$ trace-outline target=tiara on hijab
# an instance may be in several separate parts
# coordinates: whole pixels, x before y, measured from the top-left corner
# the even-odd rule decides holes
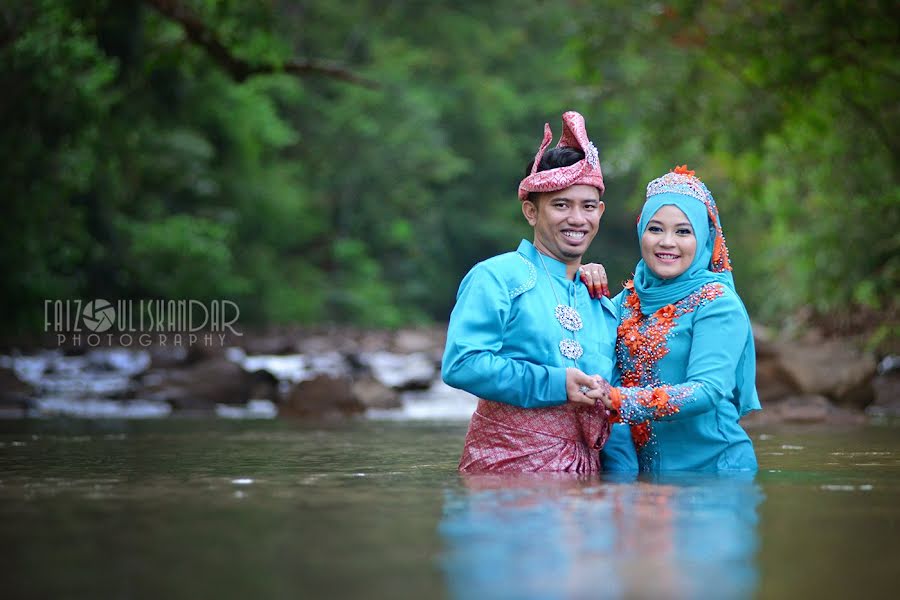
[[[695,174],[695,170],[689,170],[686,165],[681,165],[660,177],[651,181],[647,187],[646,198],[663,193],[675,193],[693,197],[705,203],[712,198],[711,194],[704,184]]]

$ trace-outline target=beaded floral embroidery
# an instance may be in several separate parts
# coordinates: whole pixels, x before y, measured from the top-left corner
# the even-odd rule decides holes
[[[631,424],[631,434],[636,447],[642,456],[653,439],[652,421],[679,412],[682,406],[692,398],[697,388],[697,384],[663,385],[659,375],[659,361],[669,353],[667,342],[678,319],[723,295],[724,287],[718,283],[710,283],[675,303],[664,306],[651,315],[645,317],[641,312],[640,299],[634,291],[633,281],[628,281],[625,285],[627,295],[623,304],[623,318],[618,328],[616,352],[619,370],[622,374],[623,387],[614,388],[613,403],[616,414],[612,421]]]
[[[525,263],[529,270],[528,278],[526,281],[509,292],[510,299],[514,299],[518,296],[534,287],[537,277],[537,273],[535,265],[521,254],[518,254],[519,258]]]

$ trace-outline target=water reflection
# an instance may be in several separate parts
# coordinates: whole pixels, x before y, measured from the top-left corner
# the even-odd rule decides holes
[[[764,496],[750,474],[673,474],[642,477],[605,474],[602,479],[566,475],[525,474],[512,476],[485,475],[461,476],[461,486],[446,490],[443,517],[439,528],[445,547],[441,562],[452,598],[620,598],[643,597],[688,598],[752,598],[757,585],[756,553],[758,548],[757,509]]]

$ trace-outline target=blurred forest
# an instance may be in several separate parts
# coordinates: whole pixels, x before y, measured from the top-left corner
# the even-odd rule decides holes
[[[548,120],[558,137],[563,110],[583,112],[606,174],[606,214],[588,259],[606,263],[613,283],[628,277],[639,255],[633,227],[647,181],[684,162],[697,171],[717,197],[740,289],[755,319],[779,325],[799,314],[867,328],[876,339],[896,335],[900,270],[900,137],[900,9],[896,2],[811,0],[533,1],[430,2],[423,0],[267,1],[209,0],[0,0],[0,117],[3,151],[2,320],[5,333],[40,329],[45,298],[229,298],[239,303],[242,323],[337,322],[384,328],[447,319],[460,278],[476,261],[513,248],[530,233],[521,216],[515,188]]]

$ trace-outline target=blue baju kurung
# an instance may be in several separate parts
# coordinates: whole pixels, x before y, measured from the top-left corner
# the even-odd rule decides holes
[[[617,373],[615,382],[621,395],[620,419],[625,423],[615,425],[602,454],[604,470],[634,470],[649,471],[689,470],[696,471],[756,470],[757,464],[751,441],[739,424],[740,408],[735,402],[736,379],[743,346],[730,342],[747,338],[750,329],[740,301],[731,289],[719,283],[711,283],[672,305],[674,310],[645,317],[629,303],[635,292],[628,288],[613,300],[622,312],[622,322],[637,321],[623,333],[628,336],[633,328],[638,328],[634,339],[622,338],[617,343]],[[633,440],[628,424],[635,426]]]
[[[755,385],[755,353],[749,317],[734,287],[731,268],[715,202],[705,185],[685,169],[662,176],[648,185],[648,196],[637,227],[639,240],[660,207],[673,204],[689,219],[696,242],[696,254],[690,266],[676,278],[660,278],[641,260],[636,267],[635,277],[613,301],[620,312],[616,349],[617,370],[611,402],[619,414],[613,418],[626,425],[615,425],[601,457],[605,470],[678,471],[756,471],[757,463],[750,438],[739,425],[740,417],[760,407]]]

